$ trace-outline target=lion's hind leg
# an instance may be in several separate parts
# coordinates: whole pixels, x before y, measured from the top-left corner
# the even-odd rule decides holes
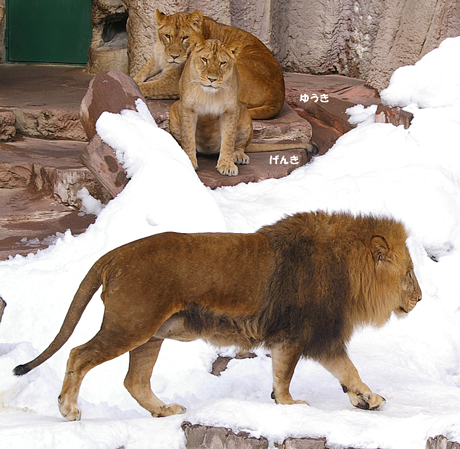
[[[135,347],[139,345],[139,342],[128,342],[125,340],[115,338],[102,329],[90,340],[86,343],[71,350],[67,363],[66,373],[58,400],[59,409],[64,418],[70,421],[80,420],[81,416],[81,412],[78,406],[78,396],[81,384],[85,375],[94,367],[107,361],[115,358]]]
[[[299,400],[294,400],[291,395],[289,389],[291,380],[298,361],[302,353],[302,346],[293,344],[288,346],[276,346],[271,348],[273,372],[273,386],[272,399],[274,399],[277,404],[302,404],[309,405],[307,402]]]
[[[335,358],[317,360],[338,379],[344,392],[348,394],[350,401],[353,406],[366,410],[380,410],[384,405],[386,401],[384,398],[379,395],[372,392],[367,385],[362,382],[356,368],[346,354]]]
[[[125,386],[135,400],[155,417],[163,417],[172,415],[185,413],[186,409],[182,406],[178,404],[171,404],[167,405],[158,398],[151,390],[150,381],[154,365],[155,365],[161,346],[164,340],[154,337],[147,342],[137,348],[130,351],[129,368],[124,383]]]

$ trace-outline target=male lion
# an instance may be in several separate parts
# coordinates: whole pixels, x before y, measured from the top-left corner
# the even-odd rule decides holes
[[[281,67],[267,48],[260,40],[246,31],[219,23],[197,11],[190,14],[186,13],[178,13],[168,16],[156,10],[156,16],[158,39],[153,55],[134,78],[139,85],[141,91],[146,98],[165,99],[179,99],[179,79],[186,60],[190,37],[192,33],[199,33],[206,39],[217,39],[226,44],[235,41],[242,42],[242,50],[237,59],[237,66],[241,79],[240,99],[248,108],[253,119],[266,119],[274,117],[283,106],[285,94],[284,78]],[[159,78],[152,80],[147,79],[157,74]]]
[[[371,391],[361,380],[356,369],[348,357],[346,347],[355,327],[365,324],[381,326],[394,314],[401,315],[410,312],[421,298],[421,291],[414,273],[412,261],[405,243],[406,233],[402,223],[386,218],[317,212],[296,214],[251,234],[213,233],[184,234],[168,232],[129,243],[106,254],[95,263],[82,282],[71,304],[60,331],[49,347],[33,361],[14,369],[15,375],[22,375],[44,362],[68,340],[88,303],[101,284],[105,310],[100,331],[87,343],[71,350],[59,402],[60,411],[67,420],[78,420],[82,416],[76,401],[82,379],[91,368],[129,351],[130,361],[124,384],[133,397],[155,417],[184,413],[185,408],[177,404],[165,405],[151,390],[150,378],[164,338],[188,341],[202,338],[216,345],[236,345],[246,350],[261,345],[271,350],[273,367],[273,397],[278,404],[306,403],[292,398],[288,389],[299,357],[309,357],[318,361],[337,378],[354,406],[377,411],[384,405],[385,399]]]
[[[206,39],[194,32],[189,39],[189,49],[190,53],[179,81],[180,99],[170,107],[170,132],[180,144],[189,157],[195,169],[198,168],[196,152],[208,154],[220,154],[217,164],[217,169],[221,174],[233,176],[238,175],[238,168],[235,164],[248,164],[250,160],[245,151],[253,135],[252,120],[247,109],[238,99],[240,81],[235,62],[242,47],[240,42],[234,41],[225,45],[217,39]]]

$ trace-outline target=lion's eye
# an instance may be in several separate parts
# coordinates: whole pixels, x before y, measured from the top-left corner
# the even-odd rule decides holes
[[[221,67],[225,66],[227,63],[226,61],[221,61],[220,64]]]
[[[168,34],[164,34],[164,37],[168,40],[172,39],[170,38],[172,37]]]
[[[182,36],[182,41],[185,41],[189,39],[189,36],[184,36],[183,38]]]
[[[206,64],[208,61],[206,58],[203,57],[201,58],[202,62]]]

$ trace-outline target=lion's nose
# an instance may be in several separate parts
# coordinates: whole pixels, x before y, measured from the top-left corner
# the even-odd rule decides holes
[[[422,300],[422,296],[421,295],[419,296],[417,301],[420,302]]]
[[[214,78],[208,77],[208,79],[210,82],[211,83],[215,82],[217,79],[218,78]]]

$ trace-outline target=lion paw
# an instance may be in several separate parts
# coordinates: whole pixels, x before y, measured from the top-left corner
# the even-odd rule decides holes
[[[246,165],[250,163],[250,159],[249,156],[242,151],[241,150],[239,151],[235,151],[233,155],[234,162],[237,164]]]
[[[232,162],[234,161],[228,162],[222,162],[218,161],[217,168],[218,171],[223,175],[231,176],[235,176],[238,175],[238,167]]]
[[[186,408],[178,404],[171,404],[167,405],[164,405],[160,407],[160,411],[158,412],[153,412],[151,413],[153,417],[165,417],[173,415],[182,414],[186,413]]]
[[[365,393],[355,392],[357,393],[348,392],[350,400],[353,406],[365,410],[369,410],[373,411],[380,410],[385,405],[386,401],[382,396],[372,393]]]
[[[58,398],[58,405],[60,412],[65,419],[69,421],[79,421],[81,418],[81,411],[79,407],[75,404],[73,404],[67,405],[62,399],[60,395]]]

